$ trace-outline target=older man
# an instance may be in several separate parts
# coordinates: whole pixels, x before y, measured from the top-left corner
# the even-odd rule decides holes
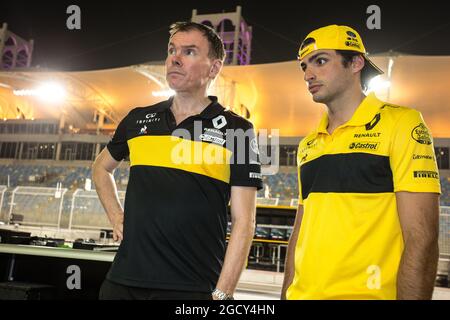
[[[254,136],[252,123],[223,108],[214,96],[207,96],[207,89],[220,72],[225,56],[223,43],[213,29],[197,23],[183,22],[171,25],[166,64],[166,76],[169,86],[176,92],[175,97],[152,106],[133,109],[120,123],[113,138],[95,161],[93,176],[97,191],[113,227],[114,238],[122,241],[112,266],[101,289],[100,299],[231,299],[246,260],[254,233],[256,190],[261,187],[260,166],[255,148],[250,148]],[[128,154],[130,158],[130,175],[123,211],[118,199],[112,172]],[[232,232],[226,248],[227,208],[231,199]],[[245,142],[229,143],[234,131],[247,132]]]

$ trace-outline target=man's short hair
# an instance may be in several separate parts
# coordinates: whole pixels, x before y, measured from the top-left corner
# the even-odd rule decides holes
[[[188,32],[194,30],[200,31],[204,35],[208,41],[209,45],[209,51],[208,56],[213,59],[219,59],[222,61],[224,61],[226,55],[224,45],[222,40],[213,28],[205,25],[193,22],[177,22],[170,25],[169,34],[170,32],[170,39],[178,32]]]
[[[365,64],[363,68],[361,69],[360,78],[361,88],[362,86],[363,91],[367,91],[368,87],[370,81],[375,75],[370,68],[368,68],[366,60],[364,60]],[[344,50],[335,50],[338,55],[342,56],[342,63],[344,67],[348,67],[356,56],[362,55],[360,52]]]

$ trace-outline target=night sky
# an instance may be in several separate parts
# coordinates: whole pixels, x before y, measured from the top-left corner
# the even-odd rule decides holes
[[[7,22],[9,29],[25,39],[35,39],[35,45],[32,65],[57,70],[86,70],[110,68],[165,59],[168,33],[168,26],[175,21],[189,20],[192,14],[192,9],[196,8],[199,14],[233,11],[237,5],[241,5],[244,19],[253,27],[252,63],[265,63],[292,60],[296,58],[299,43],[308,32],[318,27],[334,23],[350,25],[360,31],[369,53],[380,53],[392,50],[409,54],[432,55],[450,55],[450,5],[440,1],[423,1],[419,3],[376,1],[261,1],[159,1],[103,1],[99,0],[85,1],[36,1],[32,2],[24,1],[3,1],[0,5],[0,23]],[[81,9],[81,30],[68,30],[66,26],[67,15],[66,8],[72,4],[77,4]],[[369,16],[365,11],[370,4],[377,4],[381,9],[381,30],[369,30],[366,26],[366,21]]]

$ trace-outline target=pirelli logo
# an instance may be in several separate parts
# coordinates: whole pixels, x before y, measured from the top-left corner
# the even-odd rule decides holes
[[[431,171],[414,171],[413,174],[414,174],[414,178],[428,178],[439,179],[439,176],[437,172]]]

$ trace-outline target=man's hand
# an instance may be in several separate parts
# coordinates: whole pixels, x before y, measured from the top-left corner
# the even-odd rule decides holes
[[[116,214],[113,219],[112,226],[113,224],[113,240],[116,241],[122,241],[123,239],[123,229],[124,213],[122,212],[117,214]]]

